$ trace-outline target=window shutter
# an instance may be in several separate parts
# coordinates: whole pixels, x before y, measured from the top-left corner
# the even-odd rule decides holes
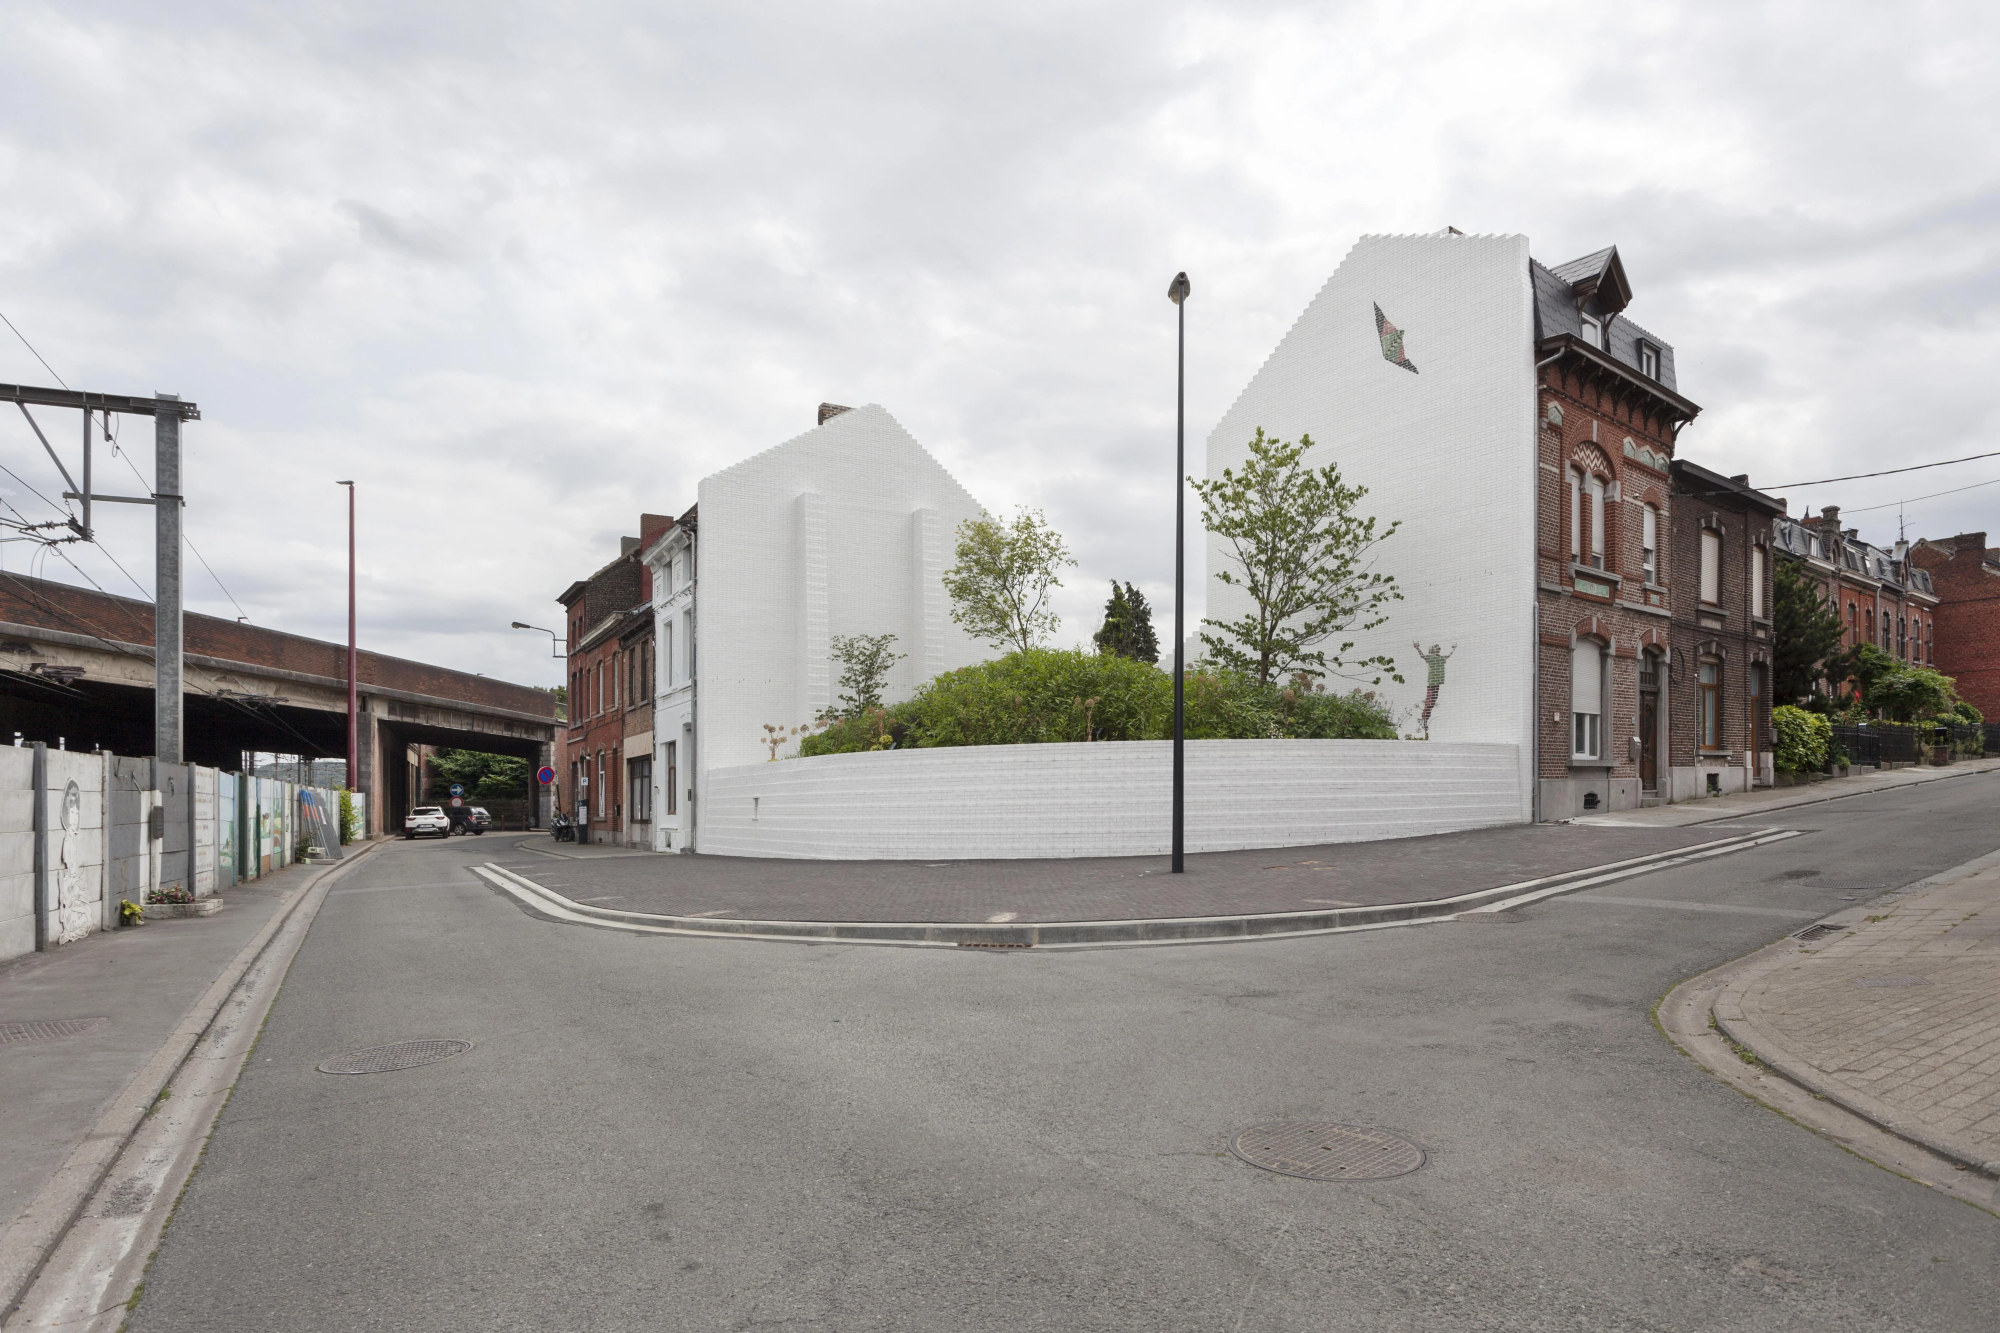
[[[1704,529],[1701,534],[1700,598],[1704,603],[1719,604],[1719,573],[1721,540],[1720,533],[1711,529]]]
[[[1601,711],[1602,676],[1601,650],[1595,642],[1586,640],[1578,642],[1573,650],[1572,669],[1572,712],[1598,715]]]

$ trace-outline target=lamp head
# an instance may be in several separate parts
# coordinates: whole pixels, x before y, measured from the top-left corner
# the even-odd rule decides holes
[[[336,481],[336,484],[346,486],[353,486],[355,483],[351,480],[343,480],[341,481]]]
[[[1179,272],[1170,285],[1168,293],[1170,300],[1177,305],[1181,305],[1191,293],[1191,285],[1185,272]]]
[[[511,627],[518,629],[532,629],[533,627],[522,622],[512,622]]]

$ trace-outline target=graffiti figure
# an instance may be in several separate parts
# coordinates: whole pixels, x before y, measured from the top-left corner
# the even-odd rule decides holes
[[[77,782],[71,779],[63,792],[60,819],[61,837],[58,855],[56,894],[56,925],[57,943],[69,943],[82,938],[86,932],[92,914],[83,899],[79,849],[77,845],[81,822],[81,792]]]
[[[1455,643],[1450,651],[1441,653],[1439,646],[1434,643],[1427,653],[1420,643],[1413,643],[1413,647],[1427,664],[1428,676],[1425,698],[1420,721],[1424,739],[1429,740],[1429,722],[1446,675],[1446,663],[1456,650]]]

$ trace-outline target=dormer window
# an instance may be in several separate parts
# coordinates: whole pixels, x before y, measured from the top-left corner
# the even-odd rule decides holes
[[[1660,377],[1660,353],[1658,348],[1650,344],[1642,342],[1638,346],[1638,354],[1639,368],[1642,374],[1657,381]]]
[[[1604,345],[1603,323],[1598,317],[1584,314],[1581,318],[1582,336],[1584,341],[1593,347],[1602,349]]]

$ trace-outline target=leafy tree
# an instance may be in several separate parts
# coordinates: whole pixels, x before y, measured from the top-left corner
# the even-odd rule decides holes
[[[427,795],[428,799],[441,801],[449,798],[452,783],[464,784],[468,800],[496,800],[529,796],[532,771],[527,759],[462,749],[440,749],[430,760],[432,776]]]
[[[831,642],[833,658],[844,667],[838,683],[844,692],[839,697],[840,708],[829,710],[830,717],[851,718],[882,708],[882,693],[889,670],[908,655],[893,652],[891,646],[897,639],[894,634],[874,635],[834,636]]]
[[[1113,580],[1111,597],[1107,603],[1104,623],[1092,639],[1100,652],[1157,665],[1160,654],[1149,606],[1142,592],[1128,582],[1122,586]]]
[[[1829,671],[1838,678],[1852,681],[1861,703],[1870,710],[1879,706],[1873,700],[1875,688],[1883,677],[1900,668],[1901,664],[1894,656],[1872,642],[1863,642],[1828,663]]]
[[[1844,629],[1836,606],[1829,602],[1800,561],[1780,558],[1773,569],[1773,693],[1776,704],[1792,704],[1812,697],[1828,677],[1837,677]]]
[[[1951,714],[1957,699],[1952,679],[1930,668],[1899,664],[1876,678],[1864,695],[1864,702],[1896,722],[1909,722]]]
[[[1227,468],[1217,480],[1191,480],[1202,501],[1204,526],[1224,539],[1236,568],[1218,571],[1217,580],[1245,591],[1254,605],[1250,613],[1234,621],[1203,620],[1222,634],[1200,636],[1219,666],[1253,675],[1263,684],[1301,672],[1310,677],[1378,672],[1369,683],[1378,685],[1385,673],[1402,682],[1392,657],[1380,655],[1348,661],[1355,641],[1346,639],[1330,650],[1321,646],[1338,634],[1372,630],[1386,622],[1385,603],[1403,598],[1392,577],[1372,570],[1371,551],[1399,528],[1398,522],[1378,531],[1377,520],[1353,512],[1367,489],[1343,484],[1336,464],[1313,470],[1300,461],[1313,444],[1308,435],[1291,444],[1268,436],[1259,427],[1240,474]]]
[[[1046,604],[1051,589],[1062,585],[1057,571],[1074,563],[1061,536],[1051,529],[1041,512],[1022,509],[1009,524],[986,514],[961,524],[957,534],[956,563],[943,577],[953,604],[952,618],[972,635],[1003,649],[1028,651],[1046,640],[1059,627],[1060,619]]]

